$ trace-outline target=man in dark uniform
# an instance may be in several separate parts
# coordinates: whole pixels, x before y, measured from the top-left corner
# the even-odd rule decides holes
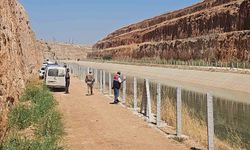
[[[66,86],[65,87],[65,94],[68,94],[69,92],[70,78],[69,68],[66,69],[65,82]]]
[[[88,95],[93,95],[93,85],[95,81],[95,79],[91,71],[90,70],[88,75],[86,75],[85,80],[86,85],[87,83],[88,91]]]

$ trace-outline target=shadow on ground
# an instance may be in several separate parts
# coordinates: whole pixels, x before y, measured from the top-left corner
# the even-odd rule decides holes
[[[58,93],[65,92],[65,89],[63,88],[60,89],[50,88],[50,91],[53,92]]]

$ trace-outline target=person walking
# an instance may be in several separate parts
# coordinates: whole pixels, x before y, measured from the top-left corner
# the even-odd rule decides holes
[[[88,95],[93,95],[93,87],[95,80],[94,76],[90,70],[88,76],[87,74],[85,78],[85,82],[87,85],[88,91]]]
[[[69,90],[70,80],[70,75],[69,71],[70,73],[69,68],[67,68],[66,70],[65,81],[65,85],[66,83],[65,88],[65,94],[69,94]]]
[[[121,74],[122,73],[118,72],[114,75],[113,84],[113,88],[112,88],[114,91],[114,102],[111,104],[116,104],[120,102],[118,98],[119,96],[119,91],[121,86],[121,82],[122,83],[126,80],[125,76],[123,80],[121,80]]]

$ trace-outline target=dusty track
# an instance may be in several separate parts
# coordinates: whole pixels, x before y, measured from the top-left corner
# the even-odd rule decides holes
[[[66,135],[64,142],[70,149],[75,150],[137,150],[179,150],[188,149],[184,147],[184,146],[166,138],[165,135],[152,128],[147,125],[147,123],[140,119],[136,116],[132,114],[129,110],[125,109],[118,105],[112,105],[108,103],[112,101],[104,96],[96,92],[94,96],[86,96],[86,88],[78,79],[73,79],[71,83],[70,94],[66,95],[62,93],[55,93],[55,96],[59,103],[59,108],[63,115],[63,120],[65,125]]]
[[[66,62],[76,63],[85,66],[96,68],[104,69],[108,71],[114,72],[119,70],[127,75],[140,77],[143,78],[148,78],[152,80],[156,80],[166,84],[170,86],[179,86],[183,88],[200,92],[212,92],[216,96],[243,102],[250,103],[250,75],[244,74],[231,73],[215,72],[204,71],[188,70],[168,68],[156,67],[143,66],[129,65],[117,64],[82,61],[77,62],[75,61],[68,61]]]

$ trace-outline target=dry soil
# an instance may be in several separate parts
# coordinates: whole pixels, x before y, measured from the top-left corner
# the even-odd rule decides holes
[[[66,95],[60,92],[55,93],[55,96],[59,103],[59,108],[63,115],[63,120],[65,127],[66,135],[63,144],[69,147],[69,149],[76,150],[146,150],[179,150],[187,149],[181,144],[169,139],[162,133],[151,127],[144,121],[140,119],[129,110],[124,108],[119,105],[115,105],[109,104],[112,100],[95,91],[95,95],[91,96],[86,96],[86,87],[79,79],[72,79],[70,90],[70,94]]]

